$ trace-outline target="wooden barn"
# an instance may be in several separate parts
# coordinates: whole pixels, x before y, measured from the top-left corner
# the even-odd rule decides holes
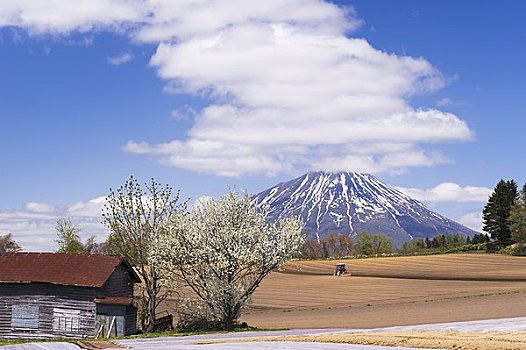
[[[137,308],[133,304],[133,285],[141,281],[129,264],[115,256],[84,254],[52,253],[10,253],[0,256],[0,338],[72,338],[93,337],[100,333],[115,335],[127,335],[136,333]]]

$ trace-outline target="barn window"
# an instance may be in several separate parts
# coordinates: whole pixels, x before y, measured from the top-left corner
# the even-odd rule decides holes
[[[59,332],[78,333],[80,329],[80,310],[60,308],[53,308],[53,331]]]
[[[38,330],[39,320],[38,314],[39,310],[38,305],[12,305],[11,324],[11,328],[18,330],[27,331]]]

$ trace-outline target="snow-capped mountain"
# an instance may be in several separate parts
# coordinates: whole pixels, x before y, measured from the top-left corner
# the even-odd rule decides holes
[[[281,183],[252,197],[258,208],[267,205],[270,207],[269,219],[279,219],[292,216],[300,216],[305,224],[304,228],[310,239],[319,239],[330,233],[338,233],[356,235],[361,232],[378,233],[392,237],[394,245],[400,245],[402,242],[417,238],[433,237],[439,234],[457,233],[472,236],[477,232],[429,210],[420,202],[409,197],[401,192],[370,175],[350,172],[331,173],[327,172],[311,172],[292,180]]]

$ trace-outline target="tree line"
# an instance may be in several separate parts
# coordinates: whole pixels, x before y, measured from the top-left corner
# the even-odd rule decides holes
[[[306,259],[321,259],[342,257],[346,257],[354,255],[363,255],[367,256],[387,254],[391,254],[393,249],[392,240],[387,236],[379,234],[371,234],[366,232],[362,232],[354,238],[348,234],[338,234],[330,233],[323,239],[306,241],[301,250],[300,257]]]
[[[401,255],[441,253],[459,251],[465,251],[486,250],[486,245],[490,240],[489,236],[482,233],[476,234],[472,237],[466,237],[457,233],[445,234],[439,234],[432,238],[418,238],[403,243],[399,248],[395,248],[390,237],[380,234],[371,234],[366,232],[362,232],[356,236],[352,236],[348,234],[339,234],[329,233],[326,237],[311,241],[306,241],[301,250],[299,257],[306,259],[322,259],[364,256]]]
[[[493,250],[500,250],[522,255],[526,254],[526,183],[519,192],[515,180],[500,180],[495,187],[486,204],[483,210],[483,230],[491,236],[492,241],[490,247]]]

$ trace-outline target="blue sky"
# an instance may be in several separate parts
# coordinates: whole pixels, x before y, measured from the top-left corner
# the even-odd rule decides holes
[[[365,0],[330,3],[319,0],[287,0],[259,2],[213,1],[58,0],[43,7],[35,0],[1,2],[0,11],[0,233],[9,232],[28,250],[55,249],[53,226],[57,218],[70,215],[82,227],[84,237],[95,234],[103,240],[105,233],[99,223],[100,205],[109,188],[120,185],[132,174],[144,181],[151,177],[181,190],[182,197],[219,196],[231,185],[255,193],[310,170],[345,170],[369,172],[424,202],[430,207],[473,228],[480,227],[480,212],[491,189],[500,178],[515,179],[521,187],[525,181],[524,132],[526,128],[526,25],[523,20],[526,4],[522,1],[413,1]]]

